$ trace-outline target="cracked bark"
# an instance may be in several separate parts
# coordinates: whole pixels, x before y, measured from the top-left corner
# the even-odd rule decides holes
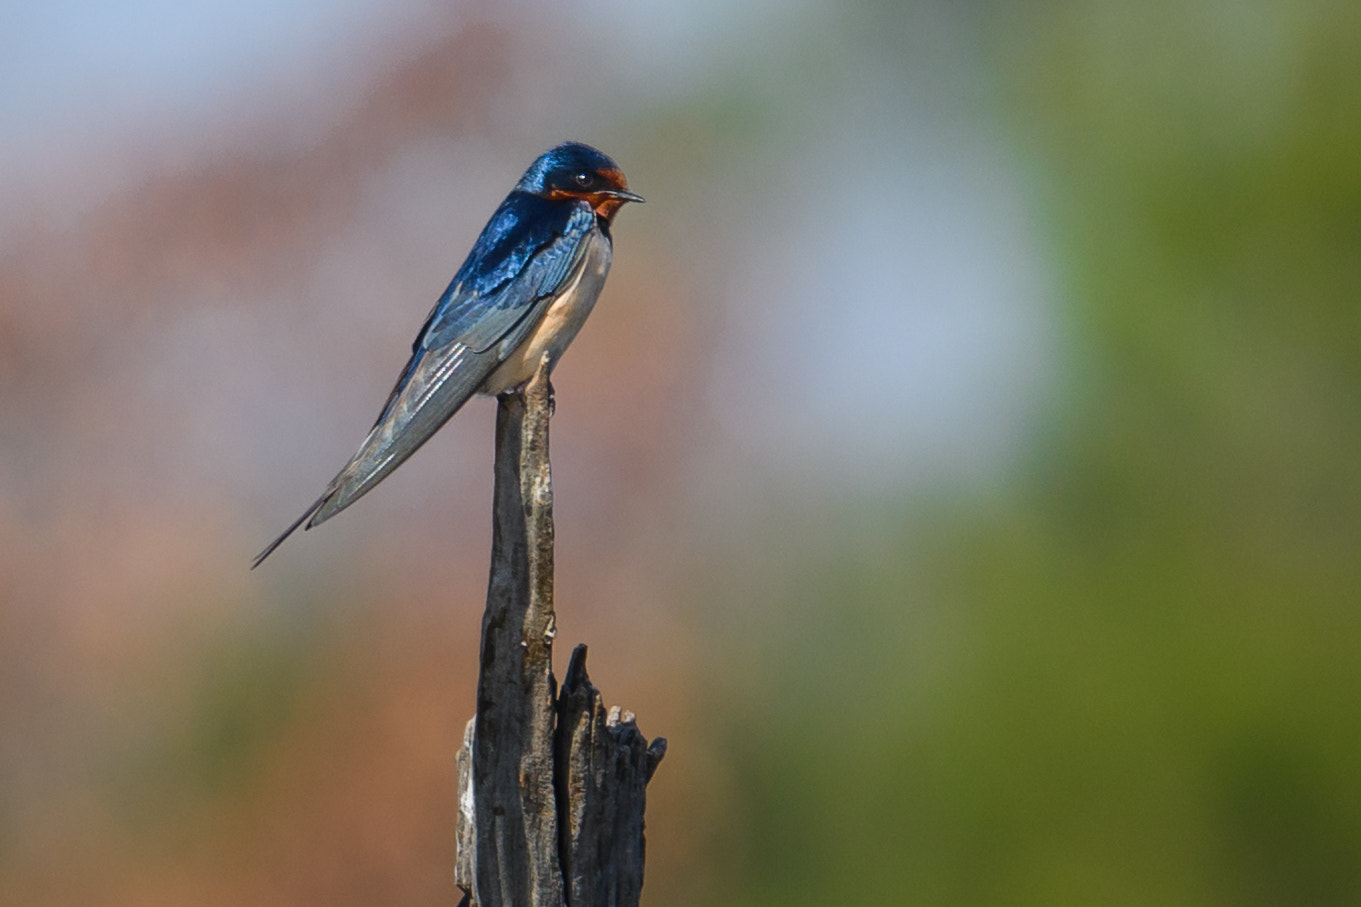
[[[551,406],[546,359],[521,394],[501,395],[497,410],[492,562],[482,633],[476,717],[469,723],[458,758],[459,808],[456,881],[472,907],[631,907],[638,904],[643,879],[645,787],[666,750],[662,737],[648,743],[629,713],[606,709],[585,671],[586,646],[574,650],[559,695],[551,665],[554,635],[552,490],[548,443]]]

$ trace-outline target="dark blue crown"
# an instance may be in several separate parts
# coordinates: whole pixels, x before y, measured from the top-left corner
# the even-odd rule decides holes
[[[576,174],[611,170],[618,171],[618,166],[611,158],[593,147],[577,142],[565,142],[545,152],[529,167],[516,186],[518,190],[541,195],[554,185],[569,186]]]

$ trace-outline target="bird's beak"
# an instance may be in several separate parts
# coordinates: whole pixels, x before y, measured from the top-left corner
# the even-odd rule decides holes
[[[643,203],[645,201],[643,197],[629,191],[621,189],[610,189],[599,192],[599,194],[625,202]]]

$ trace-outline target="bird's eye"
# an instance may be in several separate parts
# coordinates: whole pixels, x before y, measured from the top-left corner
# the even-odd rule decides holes
[[[592,174],[583,172],[575,175],[574,179],[578,186],[585,188],[590,186],[593,183],[594,179]]]

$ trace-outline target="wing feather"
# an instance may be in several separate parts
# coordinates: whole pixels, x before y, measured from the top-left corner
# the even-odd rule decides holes
[[[301,524],[310,529],[347,507],[392,472],[459,410],[512,350],[522,342],[562,286],[569,285],[584,262],[588,233],[597,227],[595,213],[586,205],[550,205],[539,197],[517,193],[508,198],[488,224],[471,253],[430,314],[413,347],[413,353],[370,432],[355,454],[308,511],[255,559],[256,566]]]
[[[429,350],[455,341],[479,353],[499,344],[537,301],[556,291],[582,259],[585,238],[596,226],[596,216],[588,206],[583,205],[558,206],[549,212],[560,217],[540,217],[514,222],[519,229],[513,229],[507,241],[513,243],[498,256],[496,264],[488,264],[481,253],[481,240],[437,305],[418,343]],[[548,203],[534,196],[526,196],[520,207]],[[468,267],[476,258],[483,267]]]

